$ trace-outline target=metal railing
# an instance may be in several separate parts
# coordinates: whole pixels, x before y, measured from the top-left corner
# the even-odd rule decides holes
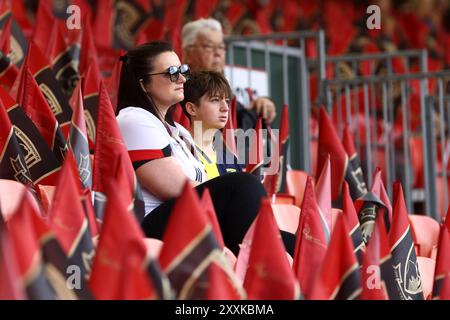
[[[419,122],[414,133],[421,137],[422,156],[424,173],[424,190],[425,212],[436,219],[440,217],[439,211],[437,207],[436,180],[435,176],[437,161],[435,153],[435,137],[429,109],[426,102],[429,96],[428,91],[428,79],[434,79],[440,83],[439,100],[443,101],[443,84],[450,75],[450,71],[442,71],[440,72],[425,72],[375,76],[358,77],[353,79],[334,79],[325,81],[325,88],[329,93],[331,88],[351,86],[363,89],[364,97],[363,115],[365,124],[365,141],[361,141],[363,146],[362,158],[367,180],[370,186],[373,171],[376,165],[373,154],[381,146],[384,152],[384,162],[386,166],[386,184],[389,188],[395,179],[401,179],[405,192],[405,199],[409,212],[413,212],[412,200],[413,188],[413,177],[412,173],[413,165],[411,158],[411,95],[412,81],[418,81],[419,113],[416,117]],[[377,138],[371,135],[371,127],[377,124],[379,114],[374,116],[369,101],[369,88],[372,84],[381,88],[381,116],[383,132]],[[398,106],[396,106],[387,102],[394,97],[388,97],[388,86],[395,86],[400,90]],[[395,132],[394,125],[396,119],[400,121],[400,132]],[[425,66],[426,53],[422,53],[421,57]],[[439,117],[447,117],[443,112]],[[395,140],[396,133],[401,135]],[[394,141],[400,141],[400,147]]]

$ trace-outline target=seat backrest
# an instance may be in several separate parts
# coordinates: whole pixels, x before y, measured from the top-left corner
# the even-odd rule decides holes
[[[417,248],[417,253],[419,256],[431,258],[433,254],[433,250],[438,246],[439,232],[440,228],[439,223],[432,218],[427,216],[409,214],[409,219],[411,227],[411,231],[414,243]]]
[[[26,186],[16,181],[3,179],[0,179],[0,206],[1,212],[5,221],[8,221],[11,216],[17,209],[23,196],[24,192],[31,192],[26,190]],[[38,211],[40,211],[37,201],[32,201],[33,204]],[[35,200],[34,196],[29,197]]]
[[[273,212],[279,228],[281,230],[295,234],[298,226],[300,214],[300,210],[297,206],[286,204],[272,204]]]
[[[161,240],[153,238],[144,238],[144,242],[146,246],[148,251],[154,259],[157,259],[158,258],[163,245],[163,243]]]
[[[435,264],[435,260],[434,260],[430,258],[418,256],[417,261],[422,283],[423,293],[425,300],[431,300],[434,280]]]
[[[308,176],[306,172],[298,170],[288,170],[286,173],[286,178],[287,192],[291,195],[295,197],[295,206],[301,207],[304,195],[305,188],[307,179]]]
[[[276,194],[275,197],[275,203],[278,204],[286,204],[295,205],[295,198],[293,195],[287,194]]]

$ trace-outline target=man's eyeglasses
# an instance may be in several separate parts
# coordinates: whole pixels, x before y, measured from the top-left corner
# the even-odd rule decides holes
[[[207,52],[211,53],[217,50],[221,52],[225,52],[227,48],[226,49],[226,45],[222,43],[220,44],[204,43],[206,44],[194,45],[189,46],[192,47],[198,46],[200,47]]]
[[[183,75],[186,80],[189,80],[190,76],[190,69],[188,65],[187,64],[183,64],[178,67],[174,66],[170,66],[165,72],[161,72],[157,73],[147,74],[147,76],[150,76],[164,74],[169,76],[171,82],[175,82],[178,81],[180,74]]]

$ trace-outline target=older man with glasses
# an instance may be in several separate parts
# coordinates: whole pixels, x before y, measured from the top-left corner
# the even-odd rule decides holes
[[[188,23],[183,27],[182,34],[182,42],[184,63],[188,64],[192,71],[211,71],[224,72],[226,48],[223,39],[222,27],[219,21],[211,18],[196,20]],[[255,127],[258,114],[269,123],[276,117],[276,113],[274,103],[269,99],[264,97],[260,97],[253,100],[249,105],[245,106],[239,103],[237,105],[237,114],[238,126],[244,130]]]

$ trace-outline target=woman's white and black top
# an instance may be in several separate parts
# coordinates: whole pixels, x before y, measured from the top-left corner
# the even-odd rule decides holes
[[[173,126],[169,125],[170,134],[163,124],[158,118],[148,111],[139,107],[128,107],[121,110],[117,117],[118,124],[135,170],[144,164],[150,161],[166,157],[173,156],[189,179],[194,181],[203,182],[207,180],[207,176],[204,167],[195,150],[193,140],[190,134],[184,127],[177,123]],[[160,205],[163,202],[157,198],[143,187],[142,190],[145,203],[145,210],[147,214]]]

